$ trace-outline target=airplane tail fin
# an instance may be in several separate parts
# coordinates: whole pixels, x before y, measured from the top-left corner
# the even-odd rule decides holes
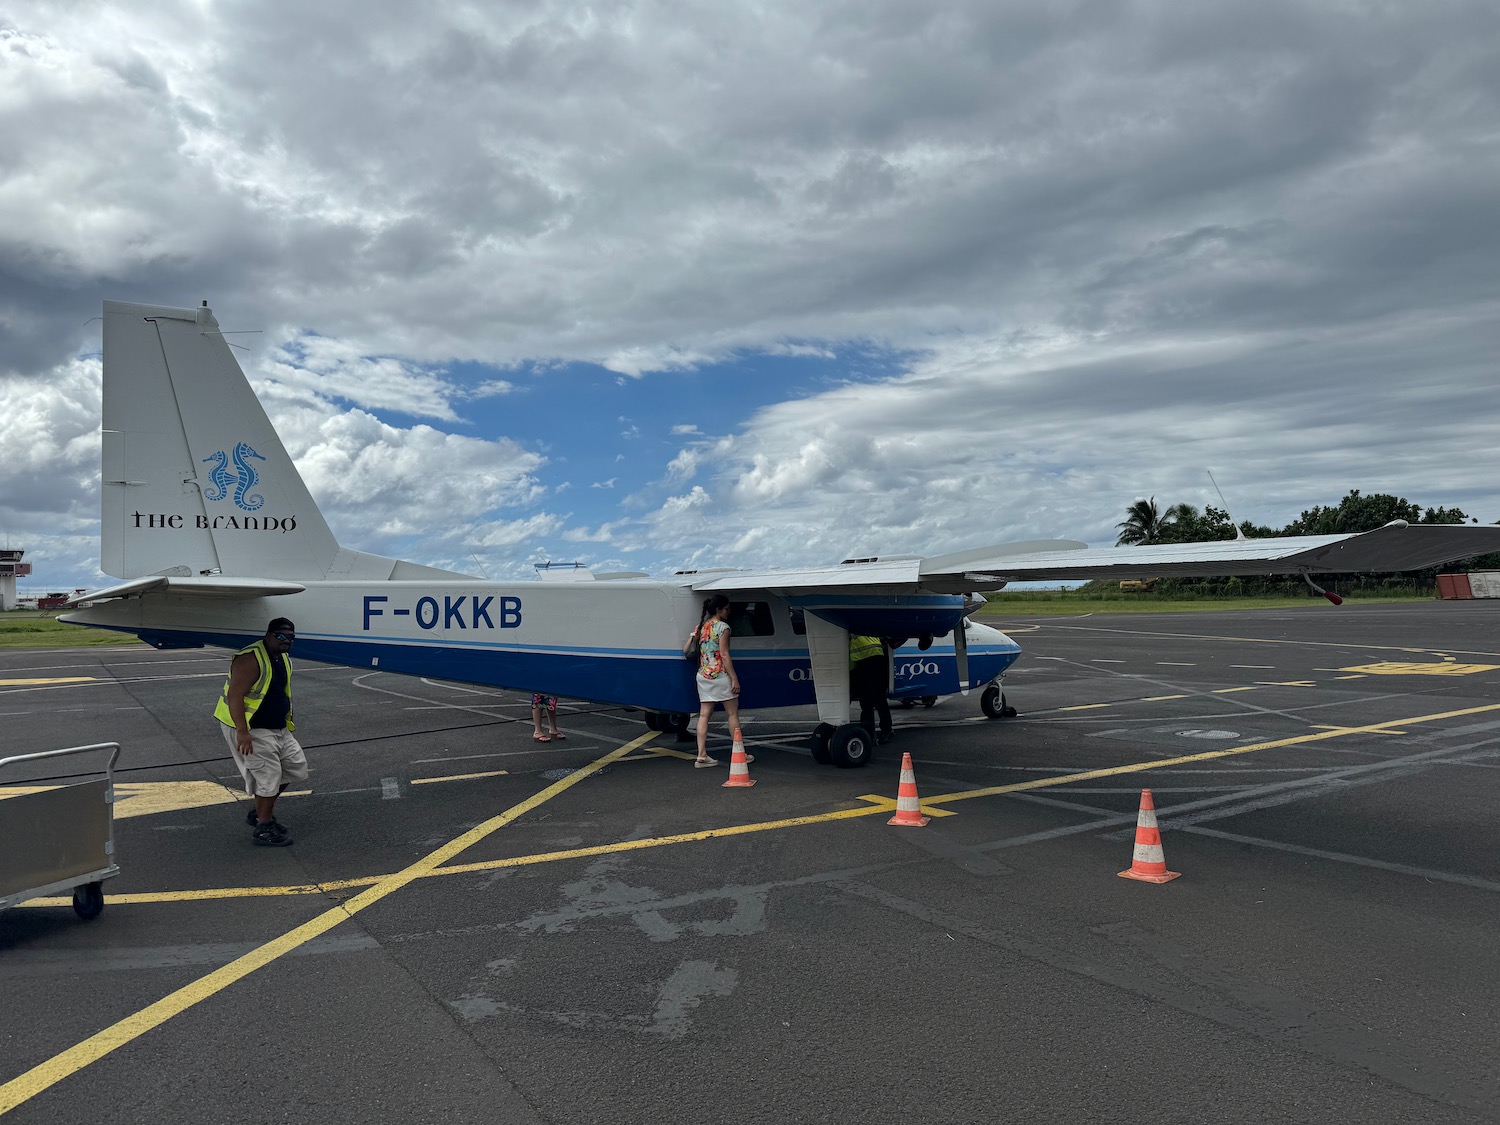
[[[207,302],[198,310],[105,301],[101,499],[101,570],[116,577],[217,575],[274,579],[400,578],[451,573],[340,548],[228,346]]]

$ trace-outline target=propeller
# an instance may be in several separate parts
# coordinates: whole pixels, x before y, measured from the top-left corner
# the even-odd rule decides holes
[[[960,691],[961,695],[967,695],[970,687],[967,647],[967,621],[965,620],[955,625],[953,632],[954,636],[954,645]]]

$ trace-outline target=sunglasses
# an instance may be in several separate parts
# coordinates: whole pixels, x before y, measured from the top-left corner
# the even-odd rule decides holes
[[[274,638],[289,643],[296,641],[296,635],[293,633],[275,632],[271,634]]]

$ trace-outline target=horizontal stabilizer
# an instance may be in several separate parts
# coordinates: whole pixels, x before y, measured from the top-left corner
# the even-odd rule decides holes
[[[69,600],[68,605],[75,606],[81,603],[142,596],[147,593],[160,593],[181,596],[226,599],[243,599],[300,593],[307,588],[300,583],[225,577],[184,578],[160,576],[147,576],[114,586],[79,594]]]

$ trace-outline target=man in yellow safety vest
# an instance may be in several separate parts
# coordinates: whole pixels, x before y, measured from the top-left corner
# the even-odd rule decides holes
[[[893,733],[891,713],[887,699],[889,680],[887,649],[881,637],[850,634],[850,680],[851,692],[860,705],[859,723],[864,726],[874,741],[884,744],[890,741]],[[878,734],[874,722],[878,713],[880,726]]]
[[[305,754],[292,733],[291,663],[287,654],[296,637],[294,624],[284,617],[271,620],[265,636],[236,654],[214,712],[255,808],[247,814],[255,845],[281,847],[293,842],[285,827],[275,820],[274,809],[277,798],[290,781],[309,777]]]

